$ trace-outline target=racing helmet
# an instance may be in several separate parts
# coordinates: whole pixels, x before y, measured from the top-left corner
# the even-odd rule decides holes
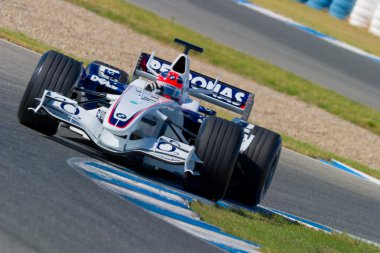
[[[177,100],[180,98],[182,92],[183,86],[183,81],[179,74],[173,71],[165,71],[158,75],[156,79],[157,84],[161,87],[162,93],[164,97],[172,99]]]

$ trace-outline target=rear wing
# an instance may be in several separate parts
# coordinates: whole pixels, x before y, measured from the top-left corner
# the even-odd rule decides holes
[[[243,90],[223,82],[217,81],[216,85],[214,85],[217,80],[194,71],[190,71],[189,82],[190,80],[190,95],[205,101],[216,105],[241,115],[241,120],[247,121],[251,111],[254,101],[254,94]],[[155,81],[155,76],[149,73],[147,67],[147,63],[151,55],[146,53],[141,53],[138,60],[133,74],[134,78],[142,77],[150,80]],[[171,62],[155,57],[151,62],[150,67],[158,73],[170,70]],[[209,94],[205,94],[200,92],[191,92],[191,89],[201,89],[207,91],[213,91]]]

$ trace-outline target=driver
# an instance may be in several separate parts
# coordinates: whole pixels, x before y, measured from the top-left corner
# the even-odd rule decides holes
[[[165,71],[158,75],[156,79],[157,86],[159,87],[162,92],[162,96],[171,99],[178,101],[182,93],[183,85],[183,81],[179,74],[173,71]]]

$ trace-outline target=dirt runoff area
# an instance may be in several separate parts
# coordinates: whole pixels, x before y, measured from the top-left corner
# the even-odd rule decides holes
[[[58,48],[66,52],[88,60],[101,60],[131,72],[138,56],[141,51],[150,52],[155,50],[157,56],[170,60],[175,58],[179,51],[143,35],[135,33],[127,27],[112,22],[84,9],[63,1],[55,0],[0,0],[0,26],[15,31],[21,32],[48,45]],[[314,144],[326,150],[376,168],[380,170],[380,137],[366,130],[339,118],[316,107],[303,102],[293,97],[279,93],[240,76],[197,60],[193,59],[191,68],[207,75],[214,76],[220,75],[221,80],[248,90],[256,94],[254,108],[250,118],[251,122],[290,136],[302,141]]]

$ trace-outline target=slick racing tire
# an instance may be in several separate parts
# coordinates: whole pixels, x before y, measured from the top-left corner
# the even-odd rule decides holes
[[[129,80],[128,82],[129,75],[124,71],[118,68],[108,64],[101,61],[94,61],[89,64],[89,65],[86,69],[87,73],[90,65],[93,65],[104,66],[111,69],[118,71],[120,74],[120,75],[117,81],[120,83],[127,84],[128,84]]]
[[[235,169],[233,177],[233,181],[238,181],[236,188],[229,189],[228,195],[235,200],[247,205],[253,206],[259,204],[268,190],[277,167],[282,147],[282,140],[280,135],[267,129],[257,126],[255,126],[251,132],[254,136],[253,140],[249,147],[241,154],[239,156]]]
[[[69,96],[72,91],[73,86],[79,81],[82,73],[82,63],[79,62],[69,57],[55,51],[48,51],[42,55],[34,71],[21,100],[18,111],[18,118],[20,123],[42,133],[50,136],[56,133],[59,123],[46,115],[39,115],[28,109],[29,108],[35,108],[39,102],[35,98],[41,98],[45,90],[55,91],[65,96]]]
[[[241,126],[235,123],[216,117],[208,117],[203,121],[195,141],[195,151],[199,159],[203,161],[199,168],[200,176],[185,174],[184,183],[186,189],[202,195],[213,200],[218,200],[224,197],[226,191],[237,160],[243,137],[243,130]]]

